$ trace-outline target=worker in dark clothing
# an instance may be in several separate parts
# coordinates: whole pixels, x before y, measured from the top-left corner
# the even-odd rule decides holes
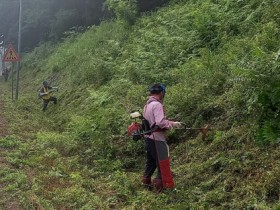
[[[8,68],[6,67],[5,67],[2,72],[2,74],[4,78],[5,82],[6,81],[8,80],[9,72]]]
[[[53,87],[49,86],[49,85],[48,81],[44,81],[43,83],[43,87],[40,90],[39,95],[43,100],[43,109],[41,110],[46,111],[48,104],[48,103],[52,101],[55,104],[57,104],[57,98],[53,96],[51,96],[51,93],[55,91],[58,91],[58,87]]]
[[[149,89],[150,94],[146,104],[144,108],[144,118],[149,121],[150,127],[154,128],[152,133],[148,135],[145,135],[146,162],[145,170],[142,179],[142,183],[146,186],[154,186],[157,193],[161,192],[165,188],[174,188],[175,185],[173,180],[173,176],[170,167],[169,150],[168,146],[166,142],[166,131],[172,128],[180,128],[183,124],[180,122],[171,121],[165,118],[163,103],[163,99],[165,94],[165,86],[161,84],[153,84]],[[152,182],[151,177],[157,168],[157,174],[156,178]]]

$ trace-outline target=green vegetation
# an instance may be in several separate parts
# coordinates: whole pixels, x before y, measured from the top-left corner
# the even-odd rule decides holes
[[[279,111],[280,99],[280,32],[280,2],[272,0],[252,0],[248,1],[220,0],[173,0],[169,5],[155,12],[136,19],[134,24],[120,13],[119,19],[104,22],[99,26],[92,27],[84,33],[68,38],[60,45],[44,44],[25,55],[22,64],[20,90],[20,100],[15,103],[10,103],[6,95],[6,115],[11,135],[0,140],[1,147],[12,149],[8,159],[15,169],[0,169],[0,179],[7,183],[6,190],[19,197],[22,204],[26,209],[225,209],[279,209],[280,180],[279,155],[280,125]],[[129,112],[143,108],[147,92],[147,86],[155,81],[167,84],[166,104],[168,117],[183,121],[195,127],[211,124],[214,129],[206,140],[202,142],[200,134],[193,132],[173,131],[169,132],[172,160],[172,168],[175,173],[176,189],[157,195],[142,188],[140,181],[144,164],[144,155],[142,142],[134,142],[126,136],[126,129],[130,122]],[[58,107],[50,104],[46,113],[41,113],[41,104],[36,92],[45,78],[49,80],[53,86],[59,86],[58,98],[59,102]],[[119,10],[119,12],[127,11],[127,7]]]

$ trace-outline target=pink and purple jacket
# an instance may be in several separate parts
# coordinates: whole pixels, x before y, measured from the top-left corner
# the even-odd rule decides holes
[[[156,125],[161,129],[158,131],[154,131],[151,135],[147,135],[144,137],[159,141],[165,141],[166,139],[166,134],[165,130],[172,128],[173,124],[173,121],[172,121],[165,119],[165,115],[163,105],[161,101],[159,100],[154,96],[149,96],[149,98],[144,108],[144,118],[149,121],[150,125],[151,128]]]

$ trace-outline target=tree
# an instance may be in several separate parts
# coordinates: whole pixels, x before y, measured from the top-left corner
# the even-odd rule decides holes
[[[140,12],[149,11],[161,6],[169,0],[156,0],[152,1],[148,0],[81,0],[29,0],[23,0],[22,9],[22,50],[27,51],[32,49],[38,45],[38,43],[51,40],[54,41],[58,41],[66,35],[65,31],[71,30],[71,28],[76,27],[77,29],[84,28],[91,25],[98,25],[103,19],[112,16],[108,11],[108,9],[114,12],[118,19],[126,21],[130,25],[134,23],[140,11]],[[5,35],[6,39],[6,43],[10,43],[17,44],[18,32],[19,0],[1,0],[0,5],[0,24],[1,26],[0,33]],[[108,7],[105,7],[105,2]]]
[[[162,6],[168,2],[170,1],[168,0],[153,0],[155,1],[147,0],[138,0],[137,3],[138,8],[140,12],[143,12],[150,11]]]
[[[107,0],[106,3],[110,11],[111,9],[115,14],[117,18],[117,19],[125,21],[130,25],[134,23],[136,19],[137,13],[137,1],[135,0]]]

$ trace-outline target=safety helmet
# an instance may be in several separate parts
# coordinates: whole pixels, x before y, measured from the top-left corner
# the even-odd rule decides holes
[[[149,87],[149,92],[152,94],[158,94],[162,92],[163,92],[163,96],[164,96],[166,92],[166,88],[165,84],[161,84],[157,83],[152,85]]]
[[[48,81],[44,80],[46,81],[43,81],[43,85],[46,86],[48,86]]]

